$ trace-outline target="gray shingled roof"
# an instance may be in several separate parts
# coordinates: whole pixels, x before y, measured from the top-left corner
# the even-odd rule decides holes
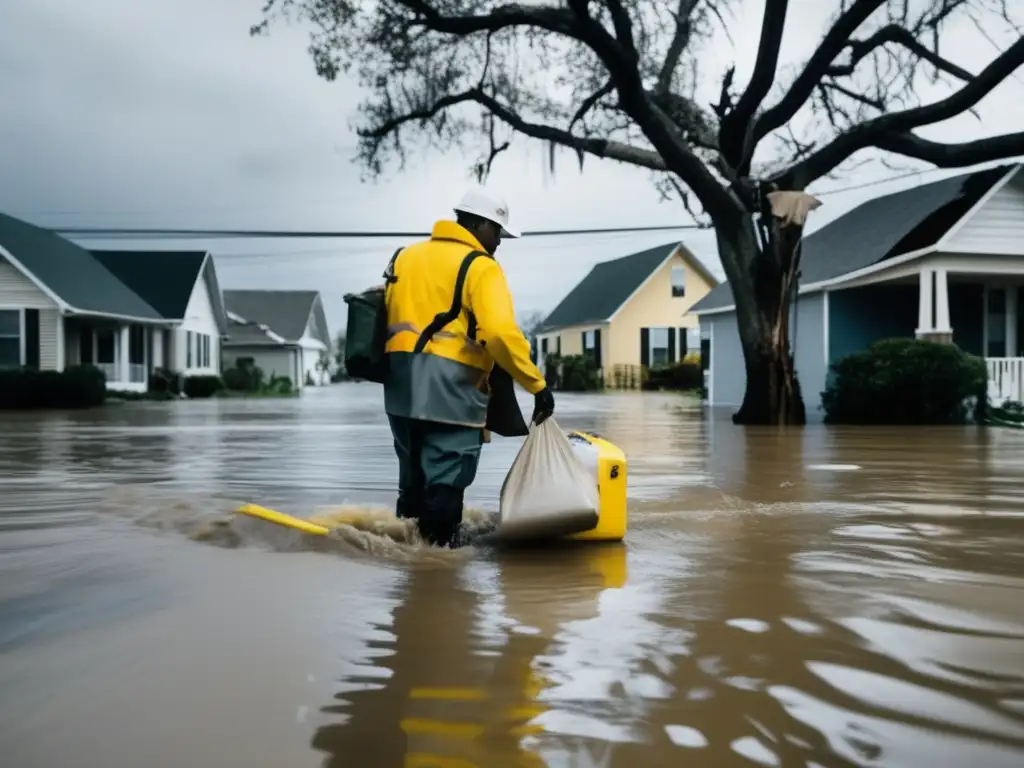
[[[73,310],[123,316],[132,318],[158,320],[163,316],[114,275],[88,251],[51,231],[0,213],[0,244],[26,269]]]
[[[230,319],[228,330],[228,345],[277,345],[280,343],[275,339],[271,338],[261,327],[254,323],[239,323]]]
[[[314,314],[314,325],[323,338],[319,339],[330,346],[331,340],[322,305],[319,300],[319,292],[306,290],[225,290],[223,294],[227,311],[243,318],[251,323],[262,324],[289,342],[297,342],[304,334],[312,311]],[[240,327],[234,324],[229,328],[230,343],[253,343],[236,340],[236,330]],[[243,331],[238,330],[239,340]],[[262,344],[268,341],[265,335]]]
[[[615,313],[634,292],[668,257],[680,245],[677,241],[633,254],[596,264],[574,289],[568,293],[538,328],[539,332],[576,325],[602,322]]]
[[[800,283],[805,285],[841,277],[884,260],[934,244],[998,181],[1016,166],[1006,165],[947,178],[869,200],[804,238]],[[732,306],[734,302],[730,286],[722,282],[690,310],[698,312]]]

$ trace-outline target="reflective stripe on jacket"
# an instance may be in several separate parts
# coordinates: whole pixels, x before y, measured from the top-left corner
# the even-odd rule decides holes
[[[468,271],[462,295],[462,313],[428,341],[421,354],[413,351],[419,338],[435,316],[450,308],[459,268],[469,252],[484,249],[470,232],[453,221],[441,220],[435,224],[430,239],[403,249],[393,267],[397,280],[387,286],[388,339],[389,379],[385,386],[385,410],[392,415],[479,427],[485,426],[488,399],[487,378],[496,360],[528,392],[537,393],[546,385],[542,374],[530,358],[530,346],[515,322],[514,308],[502,268],[492,257],[477,257]]]

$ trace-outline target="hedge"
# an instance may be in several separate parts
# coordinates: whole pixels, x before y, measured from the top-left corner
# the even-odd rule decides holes
[[[0,370],[0,410],[51,408],[58,409],[71,409],[95,407],[103,404],[107,398],[106,379],[103,371],[92,365],[70,367],[61,372],[47,370],[21,369]]]
[[[703,385],[703,371],[698,356],[689,356],[681,362],[650,368],[643,380],[642,389],[647,390],[699,390]]]
[[[849,355],[831,366],[831,377],[821,399],[828,423],[867,424],[944,424],[965,422],[970,414],[968,404],[973,398],[976,420],[982,420],[987,402],[987,370],[983,359],[969,354],[952,344],[913,339],[895,338],[875,342],[868,349]]]
[[[603,389],[603,382],[592,356],[580,355],[559,356],[553,354],[546,357],[545,364],[546,378],[549,387],[555,391],[594,391]]]

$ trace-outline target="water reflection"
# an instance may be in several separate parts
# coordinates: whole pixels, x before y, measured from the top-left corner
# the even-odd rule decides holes
[[[324,766],[361,764],[387,766],[543,766],[549,763],[529,745],[545,728],[544,719],[555,710],[544,695],[557,683],[557,664],[541,663],[562,627],[597,616],[602,592],[623,587],[626,580],[626,553],[623,545],[564,548],[539,552],[505,552],[493,560],[458,568],[445,564],[424,564],[411,568],[399,590],[402,598],[389,626],[377,625],[366,664],[346,675],[335,702],[322,710],[341,719],[317,730],[311,746],[327,755]]]

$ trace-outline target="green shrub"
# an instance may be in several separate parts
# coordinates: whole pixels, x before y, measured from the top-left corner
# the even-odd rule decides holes
[[[188,398],[193,399],[210,398],[225,387],[221,377],[214,375],[198,375],[186,377],[183,384],[184,393]]]
[[[289,377],[283,376],[272,375],[270,380],[267,384],[265,391],[268,394],[286,395],[291,394],[295,391],[293,383]]]
[[[822,398],[827,423],[874,424],[930,424],[963,423],[968,415],[966,404],[970,398],[976,398],[976,415],[982,415],[986,405],[987,370],[983,359],[968,354],[954,345],[929,341],[895,338],[875,342],[866,350],[851,354],[831,366],[832,374]]]
[[[0,409],[73,408],[87,408],[102,405],[107,397],[105,374],[93,365],[68,367],[64,372],[24,369],[0,370]]]
[[[152,393],[163,393],[176,396],[181,394],[181,375],[177,372],[161,367],[154,369],[149,378],[148,387],[148,391]]]
[[[703,386],[703,372],[699,362],[688,361],[684,361],[649,369],[642,383],[642,389],[649,390],[697,390]]]
[[[223,378],[226,389],[236,392],[258,392],[263,388],[264,372],[259,367],[255,365],[251,358],[237,358],[234,367],[224,371]]]
[[[567,356],[549,355],[546,359],[546,378],[550,388],[556,391],[595,391],[603,388],[601,377],[592,357],[583,355],[575,355]]]

